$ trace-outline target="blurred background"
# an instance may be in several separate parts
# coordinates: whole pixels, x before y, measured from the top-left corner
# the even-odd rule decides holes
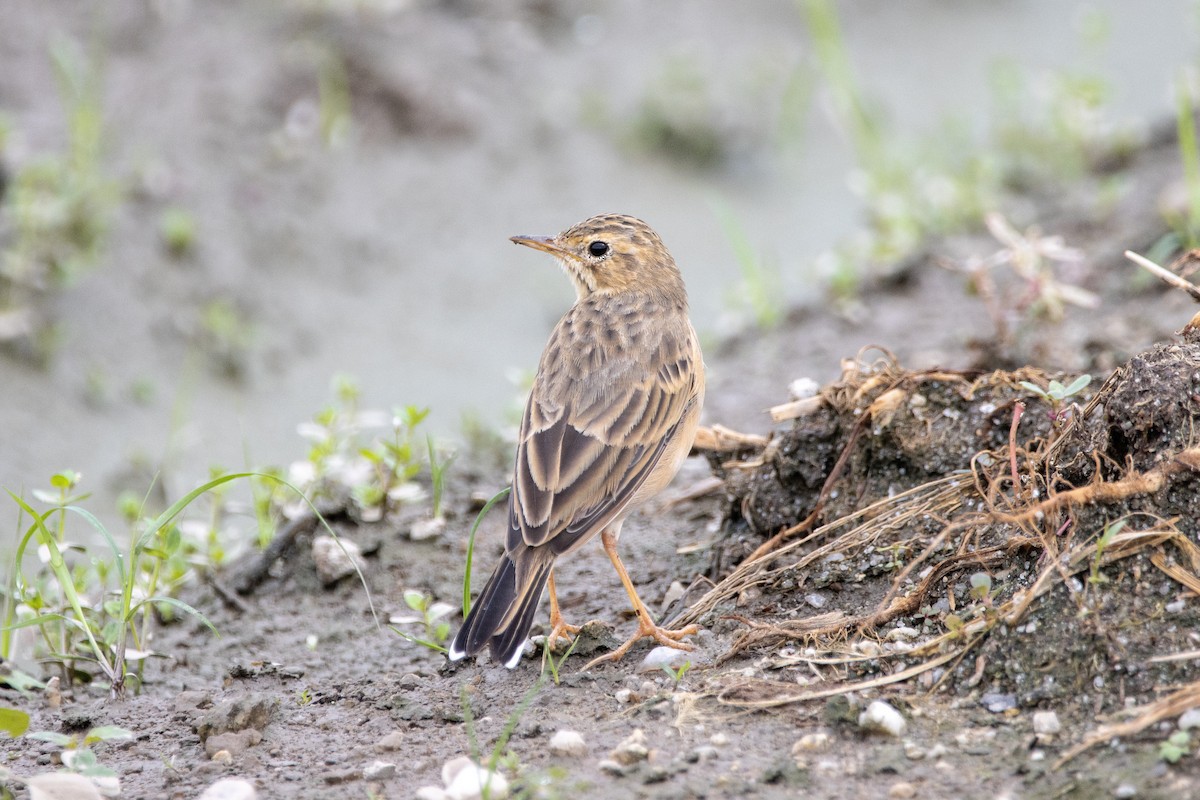
[[[553,234],[594,213],[613,211],[639,215],[658,230],[682,267],[704,342],[784,324],[789,307],[816,302],[848,303],[877,265],[904,258],[929,234],[978,226],[1007,183],[1038,180],[1044,191],[1169,125],[1196,62],[1199,17],[1194,2],[913,1],[731,3],[720,0],[525,0],[313,0],[198,3],[187,0],[5,0],[0,7],[0,155],[5,189],[0,210],[0,484],[17,492],[45,485],[56,469],[80,470],[103,518],[119,490],[143,493],[156,475],[171,497],[207,477],[210,469],[286,464],[306,453],[296,427],[332,400],[336,375],[361,408],[429,407],[426,428],[443,441],[477,437],[509,426],[549,330],[574,296],[550,259],[508,243],[512,234]],[[797,364],[797,372],[832,379],[837,363]]]

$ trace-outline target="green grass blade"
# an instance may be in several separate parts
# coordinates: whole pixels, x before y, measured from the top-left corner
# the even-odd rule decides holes
[[[448,652],[447,648],[430,641],[422,639],[407,633],[389,625],[389,629],[409,642],[420,645],[435,651],[443,653]]]
[[[93,653],[101,667],[111,679],[114,679],[113,669],[96,638],[91,626],[87,624],[81,601],[75,588],[73,579],[53,536],[45,525],[45,519],[60,509],[51,509],[41,516],[23,499],[10,490],[6,490],[11,498],[31,516],[49,552],[51,568],[60,584],[62,590],[83,629]]]
[[[77,514],[90,524],[101,536],[112,550],[117,566],[119,584],[123,586],[126,582],[125,560],[118,545],[102,522],[89,511],[79,506],[71,505],[63,507],[64,512],[68,511]]]
[[[477,530],[485,516],[496,503],[508,496],[511,491],[511,487],[506,487],[495,495],[483,506],[471,528],[469,535],[463,584],[463,614],[464,620],[469,613],[471,602],[470,598],[471,592],[471,574],[474,548]]]
[[[141,601],[129,611],[128,620],[131,620],[138,610],[147,603],[163,603],[179,610],[195,618],[203,624],[216,636],[220,639],[220,634],[211,621],[200,611],[185,602],[173,597],[160,595],[155,595]]]

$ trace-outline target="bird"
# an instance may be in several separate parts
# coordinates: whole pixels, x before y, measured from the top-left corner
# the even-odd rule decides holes
[[[639,218],[619,214],[603,214],[589,218],[555,236],[512,236],[510,241],[553,255],[574,285],[577,300],[555,326],[543,352],[521,422],[507,517],[505,551],[448,650],[452,662],[489,648],[492,658],[511,669],[519,664],[544,588],[549,588],[551,626],[545,648],[580,631],[562,619],[552,572],[556,563],[597,536],[620,578],[638,619],[638,631],[620,647],[584,666],[621,659],[638,640],[648,637],[671,648],[692,650],[684,638],[700,631],[695,624],[674,631],[658,626],[637,592],[616,548],[624,521],[634,509],[661,491],[672,479],[691,450],[698,426],[705,393],[705,370],[698,338],[689,317],[687,294],[680,271],[658,234]]]

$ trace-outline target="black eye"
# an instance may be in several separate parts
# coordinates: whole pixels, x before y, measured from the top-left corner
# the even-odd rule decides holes
[[[588,251],[592,256],[597,258],[605,256],[609,252],[610,248],[606,242],[597,240],[590,243],[588,247]]]

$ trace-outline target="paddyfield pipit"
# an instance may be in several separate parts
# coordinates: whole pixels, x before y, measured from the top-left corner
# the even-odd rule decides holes
[[[560,617],[552,571],[557,559],[579,548],[597,534],[630,599],[640,624],[636,634],[613,652],[588,664],[621,658],[640,638],[649,637],[669,647],[692,649],[681,639],[698,631],[696,624],[676,631],[658,627],[639,596],[616,550],[622,523],[633,509],[659,492],[672,480],[693,444],[704,395],[704,367],[697,337],[689,320],[686,291],[679,270],[658,235],[641,220],[625,215],[601,215],[586,220],[556,236],[514,236],[511,241],[555,255],[577,290],[577,301],[554,328],[541,358],[521,425],[508,516],[506,550],[450,647],[449,658],[456,661],[490,646],[492,657],[512,669],[519,661],[544,588],[549,585],[551,624],[548,647],[559,637],[579,631]]]

